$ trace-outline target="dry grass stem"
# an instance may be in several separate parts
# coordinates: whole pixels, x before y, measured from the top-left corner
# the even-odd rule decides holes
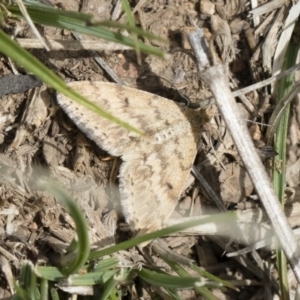
[[[271,182],[259,157],[256,151],[252,140],[250,136],[244,120],[241,118],[239,110],[229,88],[223,65],[220,64],[212,66],[210,64],[210,54],[206,46],[202,47],[204,42],[202,31],[199,28],[190,34],[190,42],[198,62],[198,67],[201,77],[210,88],[215,97],[217,105],[224,119],[234,141],[238,151],[255,187],[256,191],[262,202],[272,224],[275,232],[286,255],[297,279],[300,283],[300,253],[297,241],[294,236],[291,228],[282,210],[282,208],[272,186]],[[200,58],[206,55],[204,61]]]

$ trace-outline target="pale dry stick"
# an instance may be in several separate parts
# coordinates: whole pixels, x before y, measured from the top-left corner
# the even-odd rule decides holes
[[[5,256],[8,260],[12,262],[16,265],[19,263],[19,259],[14,255],[12,254],[1,246],[0,247],[0,255],[1,255]]]
[[[45,41],[35,26],[32,20],[29,15],[25,6],[22,1],[23,0],[18,0],[16,1],[24,17],[28,23],[30,27],[35,35],[40,41],[43,45],[43,49],[44,47],[47,51],[51,51],[50,50]]]
[[[224,69],[221,64],[211,65],[210,61],[210,52],[202,30],[198,28],[189,34],[189,39],[197,60],[197,64],[201,78],[210,88],[215,97],[217,105],[222,115],[234,141],[238,151],[252,181],[255,187],[257,193],[262,202],[283,250],[293,270],[298,282],[300,283],[300,253],[298,245],[294,235],[283,212],[278,199],[274,191],[270,180],[258,155],[245,123],[240,114],[240,112],[228,86],[228,81],[225,75]]]
[[[266,30],[267,26],[269,26],[270,23],[274,16],[276,12],[275,10],[267,16],[266,19],[265,19],[260,23],[258,27],[257,26],[254,32],[254,35],[257,37],[261,35],[263,35]]]
[[[279,80],[282,78],[287,76],[291,74],[300,68],[300,63],[299,63],[294,66],[278,74],[267,79],[254,84],[244,88],[237,91],[232,92],[232,96],[234,97],[238,96],[242,94],[245,94],[263,87],[269,85],[274,82]]]
[[[118,19],[123,11],[122,8],[122,4],[121,0],[118,0],[115,5],[113,11],[112,10],[111,20],[115,20],[114,21]]]
[[[261,270],[263,269],[259,267],[251,261],[245,256],[234,256],[233,259],[243,266],[248,270],[257,276],[257,277],[261,279],[265,279],[266,273]],[[225,249],[230,253],[236,250],[231,247],[231,246],[226,245],[222,239],[220,239],[217,235],[209,237],[211,238],[209,239],[216,244],[222,249]],[[270,277],[270,281],[271,281],[273,286],[278,290],[278,284],[273,277]]]
[[[267,79],[254,84],[244,88],[238,90],[231,93],[233,97],[235,97],[246,94],[255,90],[259,89],[263,87],[271,84],[291,74],[300,68],[300,63],[299,63],[294,66],[282,72]],[[199,105],[201,106],[199,107],[204,107],[210,105],[215,102],[214,101],[214,97],[210,97],[200,101]]]
[[[245,248],[242,248],[233,252],[227,252],[225,257],[233,257],[239,255],[244,255],[255,250],[267,247],[267,249],[271,250],[275,250],[276,244],[275,245],[276,240],[275,239],[274,230],[267,223],[257,222],[244,222],[244,215],[240,212],[238,212],[236,221],[238,224],[241,231],[245,234],[250,234],[248,243],[247,243]],[[218,235],[227,238],[232,238],[232,226],[228,224],[220,223],[208,223],[189,228],[171,235],[174,236],[193,236],[197,235],[204,236],[214,236]],[[190,221],[197,218],[193,217],[184,217],[179,219],[177,218],[172,218],[167,221],[167,226],[172,226],[186,221]],[[293,230],[294,234],[299,241],[300,238],[300,228]],[[233,237],[235,241],[241,243],[240,236],[236,235]]]
[[[92,55],[94,60],[101,68],[105,70],[105,71],[110,77],[113,81],[119,84],[123,85],[124,83],[113,71],[107,64],[98,54],[96,51],[90,50],[86,50],[89,51],[91,55]],[[79,33],[74,31],[72,31],[73,36],[79,41],[84,41],[84,37]],[[51,3],[50,4],[51,6],[56,7],[56,6]]]
[[[105,41],[92,41],[84,40],[80,41],[68,40],[47,40],[47,44],[48,44],[51,50],[86,50],[107,51],[111,51],[128,50],[133,48],[128,46]],[[43,44],[41,43],[39,39],[17,38],[16,40],[19,44],[21,46],[27,49],[40,49],[44,48]]]
[[[216,235],[228,236],[228,233],[231,232],[233,224],[211,223],[206,223],[208,224],[203,224],[194,228],[190,228],[190,232],[194,235],[208,235],[214,239]],[[193,261],[189,259],[175,253],[169,249],[164,241],[160,239],[154,240],[151,245],[151,248],[157,253],[172,261],[180,263],[189,266],[193,265]],[[249,271],[256,275],[257,277],[261,279],[265,278],[265,275],[262,269],[253,264],[251,261],[246,258],[242,257],[235,257],[233,258],[242,265],[247,267]],[[184,222],[184,219],[168,219],[168,226],[170,226]],[[219,239],[217,244],[224,248],[226,247]],[[277,284],[273,278],[272,279],[273,286],[277,288]],[[183,231],[185,237],[189,231],[188,229],[187,232]],[[233,249],[227,246],[230,251],[233,251]],[[190,218],[190,217],[185,220],[190,220],[195,217]]]
[[[227,212],[227,210],[223,202],[214,191],[202,175],[197,169],[193,164],[192,171],[195,176],[199,181],[204,188],[205,190],[208,194],[213,200],[215,204],[216,204],[220,211]]]
[[[10,290],[11,294],[13,294],[15,293],[14,284],[14,277],[12,271],[11,265],[8,259],[4,256],[0,255],[0,262],[1,270],[5,277],[8,283]]]
[[[263,232],[261,238],[260,236],[260,240],[254,243],[250,246],[230,253],[227,253],[227,257],[233,257],[239,255],[244,255],[248,253],[253,251],[253,249],[257,249],[256,250],[267,247],[274,252],[276,248],[276,241],[273,234],[273,231],[269,230],[265,230],[267,231]],[[300,235],[300,229],[298,228],[293,230],[295,236],[299,241]],[[258,227],[261,225],[257,223]],[[261,230],[261,227],[258,229]]]
[[[254,15],[253,20],[254,27],[257,27],[259,25],[260,21],[260,17],[259,16],[255,16]],[[250,3],[251,3],[251,7],[252,9],[256,9],[258,6],[258,1],[256,0],[251,0]]]
[[[286,0],[273,0],[275,1],[270,1],[251,10],[251,11],[248,12],[254,16],[252,17],[261,16],[259,15],[265,14],[274,10],[278,8],[278,7],[282,7],[286,2]]]
[[[248,112],[254,116],[259,117],[257,110],[255,107],[248,98],[244,95],[240,95],[238,96],[241,101]],[[237,86],[237,85],[234,80],[233,81],[230,77],[231,87],[236,88]]]
[[[300,1],[297,1],[290,9],[287,18],[286,18],[283,26],[283,30],[280,36],[276,49],[273,60],[273,64],[272,75],[276,75],[281,72],[282,68],[285,58],[285,54],[286,52],[291,39],[292,34],[294,30],[296,23],[299,17],[300,5]]]
[[[300,285],[298,284],[296,288],[295,295],[294,299],[298,300],[300,297]]]
[[[274,48],[274,44],[276,44],[277,40],[278,33],[282,25],[283,20],[285,11],[285,7],[283,6],[284,7],[280,8],[276,15],[272,25],[266,36],[262,45],[262,64],[263,68],[266,72],[271,73],[272,69],[272,53],[273,53],[272,49]]]

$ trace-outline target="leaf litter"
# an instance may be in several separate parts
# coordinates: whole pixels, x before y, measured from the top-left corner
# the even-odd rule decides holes
[[[19,269],[18,261],[25,257],[36,263],[53,264],[70,242],[75,233],[72,220],[50,195],[32,186],[29,180],[37,165],[44,168],[42,176],[57,180],[63,187],[70,191],[83,210],[89,227],[91,244],[101,248],[123,239],[124,232],[116,234],[119,222],[123,221],[119,202],[118,181],[115,174],[116,159],[98,147],[79,131],[57,105],[54,92],[43,88],[35,95],[31,92],[1,97],[0,121],[1,200],[0,219],[2,240],[1,247],[12,255],[6,258],[13,262],[13,268]],[[270,68],[282,22],[282,13],[280,9],[267,11],[260,21],[264,26],[257,35],[250,19],[247,15],[249,9],[244,2],[225,4],[218,0],[215,5],[215,15],[230,27],[230,36],[223,35],[216,43],[216,50],[223,59],[228,49],[236,55],[229,58],[229,73],[236,90],[270,77]],[[263,227],[269,232],[268,223],[265,218],[258,218],[264,213],[233,144],[220,117],[216,115],[204,131],[195,164],[210,185],[230,210],[245,208],[240,213],[245,219],[245,228]],[[155,57],[145,56],[142,64],[138,65],[133,51],[114,52],[108,51],[100,54],[110,67],[127,85],[172,99],[182,100],[173,86],[194,103],[211,96],[206,87],[200,82],[194,62],[181,51],[174,52],[164,61]],[[147,1],[136,10],[137,19],[142,28],[171,41],[169,46],[158,44],[167,51],[181,46],[181,34],[189,23],[189,18],[196,20],[199,25],[210,30],[209,14],[214,11],[194,2]],[[258,271],[249,272],[251,263],[245,268],[234,259],[222,256],[224,249],[212,238],[195,233],[165,239],[170,248],[177,253],[194,260],[208,271],[226,280],[236,280],[242,285],[244,278],[259,282],[259,289],[263,291],[264,279]],[[107,81],[106,74],[92,61],[87,51],[60,51],[47,53],[41,50],[33,50],[34,54],[67,81]],[[291,131],[288,142],[288,170],[295,168],[287,177],[289,187],[295,190],[294,197],[287,200],[286,212],[292,225],[297,226],[298,207],[299,161],[297,143],[299,139],[298,101],[292,109]],[[191,175],[188,188],[182,194],[179,204],[172,217],[187,217],[200,215],[216,209],[202,185]],[[265,123],[273,110],[272,101],[265,107],[262,96],[270,91],[264,88],[245,95],[260,115],[259,119],[255,118],[240,104],[245,119]],[[89,7],[101,7],[98,17],[109,18],[114,5],[108,1],[85,1],[84,12],[94,13],[96,9],[89,11]],[[45,28],[44,35],[48,39],[72,39],[71,34],[52,28]],[[237,297],[237,291],[215,289],[214,293],[220,299],[227,296],[232,299]],[[243,287],[247,300],[257,292],[257,285]],[[28,26],[24,24],[19,37],[33,38]],[[0,63],[2,76],[12,73],[4,59]],[[4,283],[0,288],[1,298],[11,295]],[[261,252],[263,261],[275,265],[268,249],[269,256]],[[194,291],[182,291],[181,298],[186,299],[194,297]],[[69,1],[63,9],[79,10],[75,2]],[[170,269],[152,253],[153,258],[158,266]],[[264,141],[265,126],[259,126],[261,132],[258,140]],[[137,259],[137,252],[132,251],[125,261]],[[262,41],[268,36],[273,39],[268,42],[267,51]],[[259,237],[253,237],[253,243],[258,241],[264,234],[257,230]],[[263,24],[269,15],[269,24]],[[275,295],[277,290],[273,288],[271,292]],[[233,243],[233,252],[238,250]],[[143,262],[143,258],[138,255],[138,260]],[[265,57],[266,52],[272,56]],[[259,226],[258,219],[263,223]]]

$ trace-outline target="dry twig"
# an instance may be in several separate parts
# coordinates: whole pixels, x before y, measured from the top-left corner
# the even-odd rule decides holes
[[[234,141],[238,151],[259,196],[263,204],[267,214],[272,224],[277,237],[294,272],[299,283],[300,281],[300,252],[295,238],[281,207],[265,169],[256,151],[244,120],[240,115],[240,112],[228,86],[228,81],[222,64],[212,65],[211,54],[206,40],[202,30],[199,28],[189,34],[189,39],[196,57],[201,79],[209,86],[216,99],[216,103],[224,119]]]

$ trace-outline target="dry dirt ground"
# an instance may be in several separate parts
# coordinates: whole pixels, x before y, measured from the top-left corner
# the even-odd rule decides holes
[[[72,194],[82,208],[90,229],[91,243],[100,247],[125,238],[114,234],[118,224],[123,221],[119,206],[117,188],[118,158],[111,157],[83,135],[57,105],[54,91],[43,86],[36,96],[33,90],[2,96],[0,104],[0,158],[1,164],[0,205],[0,247],[10,252],[14,257],[11,270],[18,276],[19,261],[26,258],[38,264],[55,265],[57,258],[74,236],[74,223],[52,196],[34,186],[35,175],[56,180]],[[247,1],[205,2],[181,0],[142,1],[135,13],[137,24],[144,29],[169,40],[170,44],[152,43],[170,53],[165,60],[143,54],[140,66],[133,50],[104,51],[97,53],[126,85],[151,92],[172,99],[182,100],[180,93],[194,102],[208,98],[211,94],[199,78],[195,63],[184,51],[190,51],[183,34],[192,19],[210,35],[210,15],[220,16],[229,26],[230,33],[219,38],[216,50],[229,66],[232,88],[237,89],[250,85],[270,76],[270,70],[262,65],[260,48],[279,11],[275,9],[263,15],[261,22],[271,15],[268,23],[253,42],[254,26],[249,13],[250,7]],[[232,210],[238,209],[250,218],[261,209],[259,200],[255,198],[255,192],[238,156],[221,118],[217,113],[213,120],[206,126],[195,164],[203,176],[228,208]],[[253,280],[248,287],[243,286],[236,290],[215,290],[217,299],[249,299],[254,295],[263,300],[266,285],[273,294],[278,293],[267,276],[277,277],[273,258],[268,250],[259,250],[263,265],[270,265],[269,270],[264,274],[255,264],[249,254],[245,256],[254,267],[254,271],[250,271],[236,260],[223,255],[226,242],[195,234],[190,236],[172,237],[164,239],[173,251],[195,260],[198,264],[219,277],[228,280]],[[48,51],[38,49],[29,51],[66,81],[112,81],[106,72],[96,64],[91,53],[87,51]],[[299,134],[299,102],[293,102],[288,147],[288,165],[293,173],[287,176],[289,186],[296,195],[289,207],[293,226],[297,226],[297,188],[299,184],[299,176],[297,171]],[[197,216],[216,208],[201,184],[192,175],[186,189],[173,216]],[[97,0],[59,1],[51,0],[53,4],[58,5],[64,9],[94,14],[101,19],[111,19],[117,1]],[[237,100],[246,119],[266,123],[273,108],[273,101],[268,95],[269,89],[262,89],[245,95],[258,113],[256,117],[245,109],[239,98]],[[73,35],[69,31],[38,26],[42,35],[48,39],[74,40]],[[260,149],[263,145],[265,127],[249,122],[249,128]],[[11,74],[14,66],[21,74],[25,74],[24,70],[12,64],[2,55],[0,62],[0,76]],[[32,32],[26,24],[21,23],[17,38],[34,38]],[[6,277],[1,273],[0,298],[9,296]],[[201,298],[191,291],[181,296],[185,299],[196,299]],[[237,247],[233,246],[228,252],[237,251]],[[276,38],[270,54],[274,54]],[[133,8],[139,1],[132,1]]]

